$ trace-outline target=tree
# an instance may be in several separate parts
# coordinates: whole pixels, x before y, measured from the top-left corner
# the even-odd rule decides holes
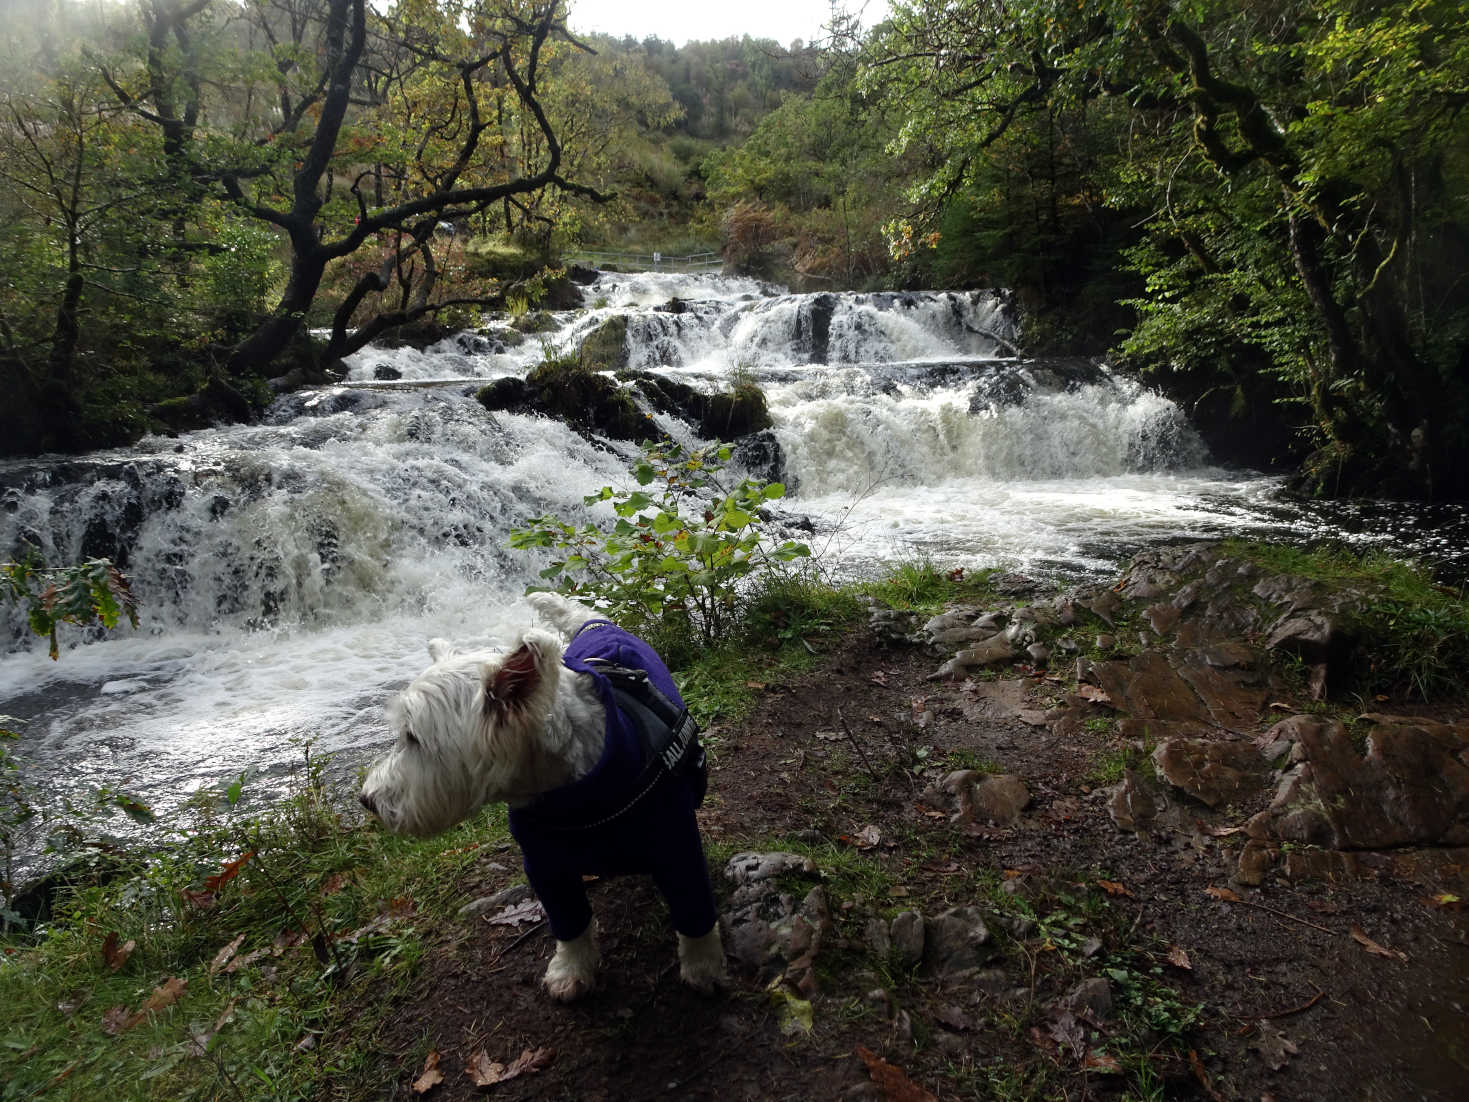
[[[440,223],[469,218],[503,201],[513,202],[551,187],[595,197],[596,193],[562,176],[562,146],[542,103],[542,59],[553,41],[569,41],[559,0],[491,0],[484,2],[404,0],[380,17],[362,0],[252,0],[238,9],[210,0],[146,0],[141,9],[146,46],[129,71],[103,69],[118,102],[156,128],[181,197],[215,195],[282,234],[289,251],[285,285],[271,314],[231,351],[229,367],[234,374],[259,374],[299,336],[329,267],[368,248],[376,251],[377,263],[350,284],[334,313],[326,357],[347,355],[384,331],[455,303],[433,297],[439,278],[433,237]],[[522,122],[541,140],[542,159],[508,176],[495,176],[504,127]],[[238,58],[222,73],[211,70],[211,52],[238,24],[265,49]],[[378,309],[361,315],[369,299]]]
[[[1342,473],[1344,487],[1383,487],[1429,496],[1462,492],[1469,480],[1464,443],[1469,292],[1448,258],[1466,235],[1463,109],[1469,102],[1469,32],[1456,5],[1430,0],[1299,0],[1285,9],[1248,0],[1111,0],[1082,6],[1050,0],[1014,7],[996,0],[920,1],[896,6],[891,27],[873,42],[866,63],[869,87],[902,103],[911,115],[904,141],[928,143],[931,171],[913,195],[916,222],[934,229],[941,214],[971,187],[1014,133],[1047,125],[1061,113],[1085,113],[1087,132],[1111,143],[1086,174],[1104,186],[1109,204],[1137,208],[1141,235],[1130,255],[1150,287],[1132,349],[1185,357],[1224,324],[1294,388],[1320,444],[1317,474]]]

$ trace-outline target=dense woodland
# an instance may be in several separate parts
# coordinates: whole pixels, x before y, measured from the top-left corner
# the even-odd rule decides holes
[[[130,441],[146,431],[256,415],[278,387],[323,376],[340,357],[406,323],[471,324],[480,311],[554,305],[561,256],[592,244],[637,249],[719,246],[731,266],[810,289],[1005,286],[1024,313],[1026,351],[1109,355],[1181,397],[1216,440],[1241,440],[1240,458],[1291,463],[1313,493],[1469,497],[1469,126],[1469,23],[1452,0],[1258,0],[897,1],[887,22],[865,31],[839,18],[821,43],[636,41],[568,33],[564,4],[539,0],[20,0],[0,60],[0,232],[7,261],[0,289],[0,364],[9,382],[0,435],[4,452],[71,451]]]

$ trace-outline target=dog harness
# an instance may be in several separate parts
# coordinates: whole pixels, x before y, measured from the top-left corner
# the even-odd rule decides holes
[[[707,767],[696,729],[664,663],[645,641],[604,619],[584,623],[564,652],[563,666],[591,676],[606,711],[606,738],[601,758],[589,774],[510,811],[509,826],[522,850],[526,874],[546,910],[555,938],[571,941],[586,930],[591,917],[582,875],[651,874],[669,905],[676,930],[691,938],[708,934],[717,917],[694,813],[706,793]]]

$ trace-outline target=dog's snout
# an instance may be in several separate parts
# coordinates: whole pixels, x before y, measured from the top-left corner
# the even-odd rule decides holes
[[[376,817],[378,814],[373,798],[365,791],[359,794],[359,801],[367,811]]]

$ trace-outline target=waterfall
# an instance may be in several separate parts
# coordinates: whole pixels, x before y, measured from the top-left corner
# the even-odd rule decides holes
[[[109,783],[145,793],[161,810],[246,769],[282,769],[299,737],[315,738],[319,749],[366,753],[382,738],[381,701],[423,667],[425,640],[442,635],[467,645],[505,645],[530,619],[519,597],[542,563],[505,545],[509,532],[542,513],[593,520],[606,515],[582,500],[603,485],[627,486],[634,447],[583,438],[555,420],[487,411],[473,397],[485,381],[524,373],[550,350],[568,353],[610,317],[626,317],[626,363],[711,390],[748,378],[764,388],[774,425],[763,446],[778,453],[789,487],[784,517],[816,528],[811,543],[831,570],[852,576],[882,561],[927,554],[948,565],[1003,565],[1061,576],[1104,572],[1125,552],[1156,539],[1292,525],[1273,505],[1273,481],[1214,469],[1176,405],[1092,362],[1016,360],[1017,327],[1004,295],[982,292],[793,295],[746,278],[641,273],[603,276],[585,291],[588,308],[537,319],[540,332],[524,336],[503,322],[420,350],[367,348],[352,357],[345,383],[282,397],[261,423],[146,439],[130,450],[0,463],[0,556],[34,552],[53,565],[107,555],[129,574],[144,618],[140,630],[99,634],[64,628],[62,661],[51,663],[17,608],[3,609],[0,710],[26,721],[25,747],[65,791]],[[657,425],[689,443],[695,430],[660,413]]]

